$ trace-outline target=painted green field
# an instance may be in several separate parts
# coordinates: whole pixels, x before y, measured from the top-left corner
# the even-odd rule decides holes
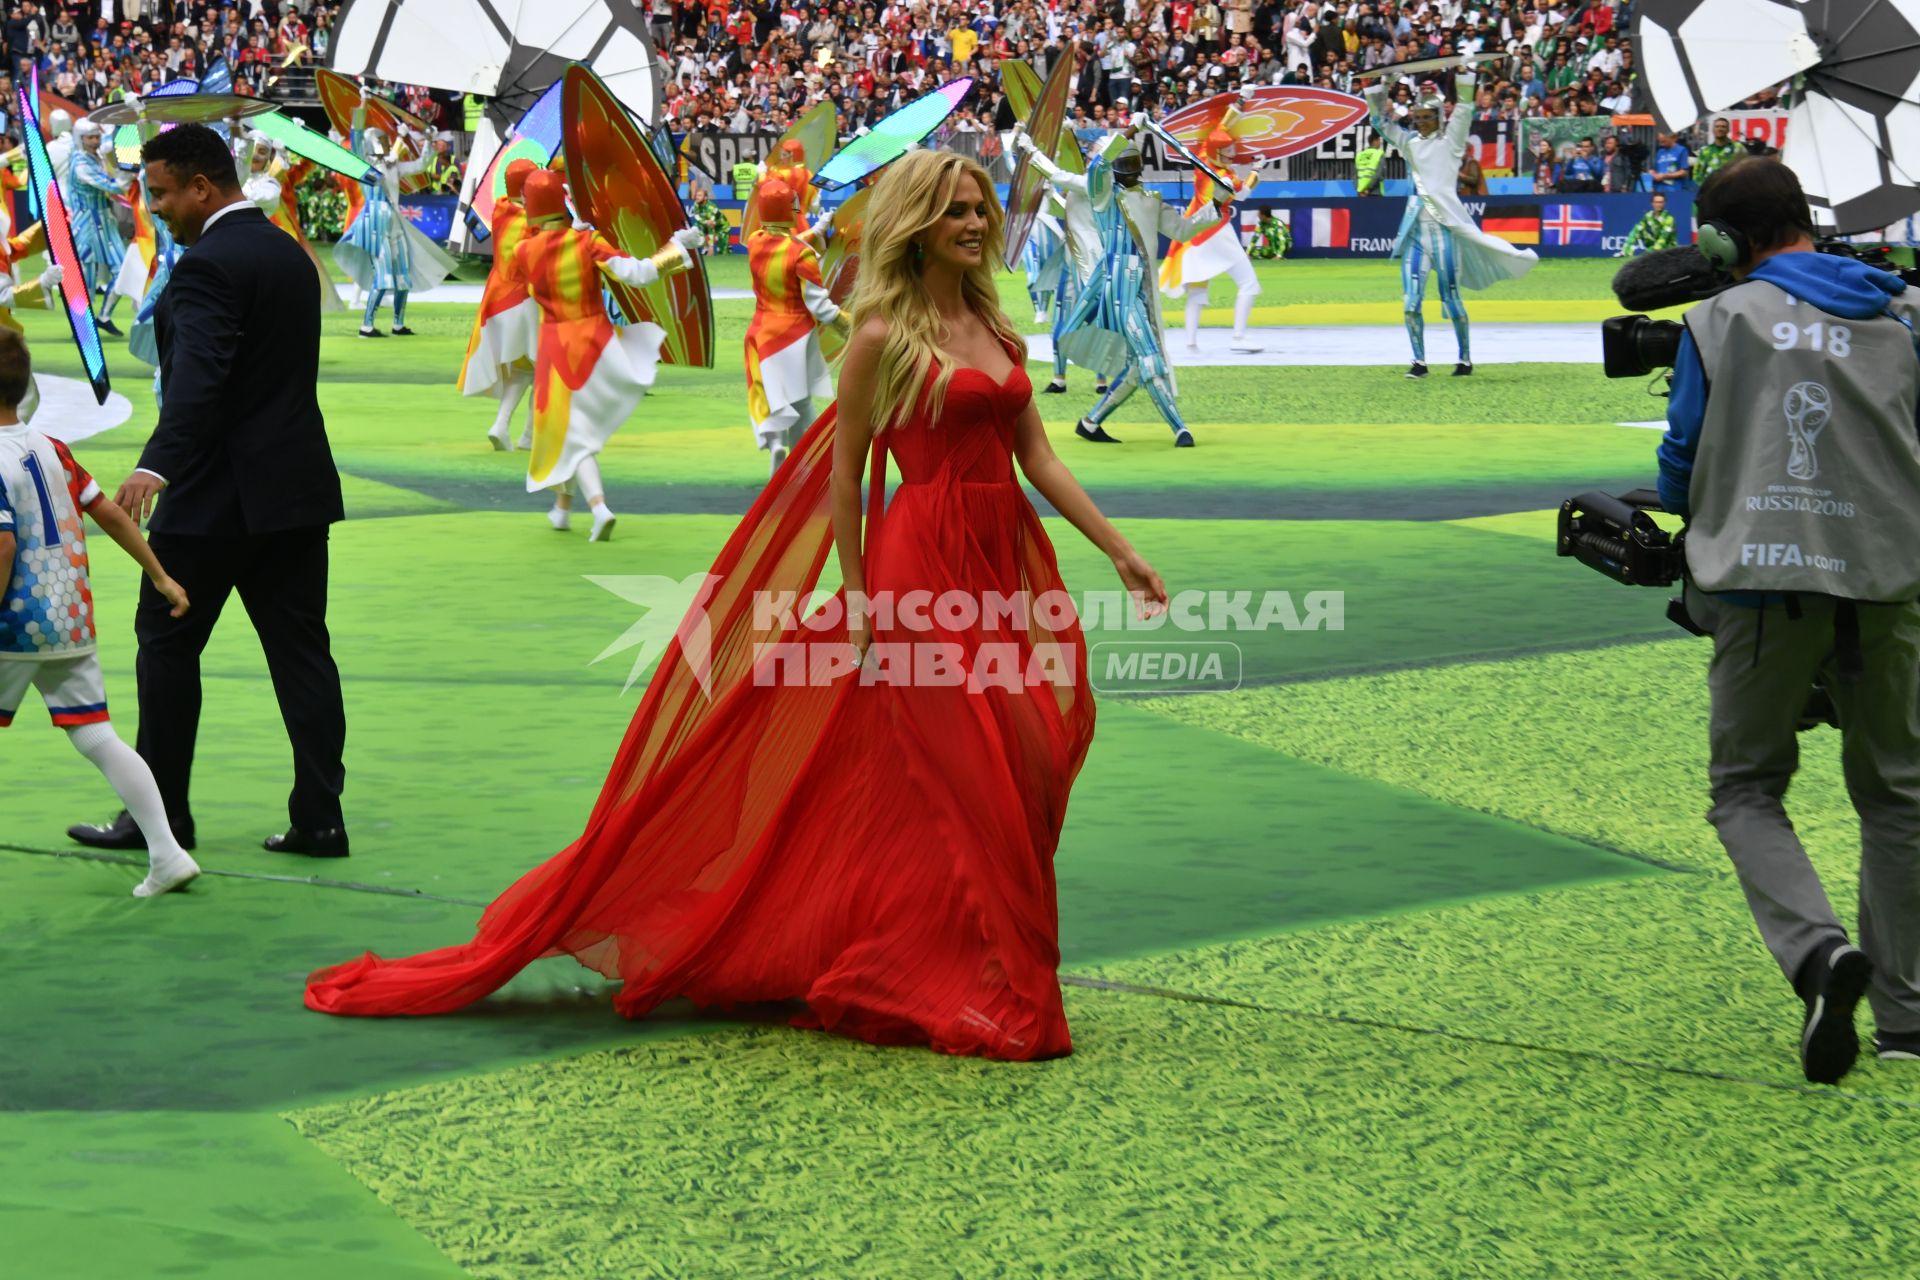
[[[1793,1057],[1797,1006],[1757,940],[1704,814],[1704,647],[1665,624],[1661,594],[1623,589],[1552,555],[1553,505],[1579,489],[1650,484],[1657,433],[1617,424],[1660,415],[1644,389],[1575,365],[1483,365],[1475,379],[1407,383],[1397,343],[1371,367],[1201,369],[1180,375],[1199,449],[1175,451],[1143,396],[1117,416],[1118,450],[1079,445],[1071,424],[1093,399],[1087,376],[1041,406],[1061,454],[1175,590],[1343,592],[1344,629],[1237,634],[1237,688],[1109,695],[1057,856],[1072,1058],[1032,1067],[960,1061],[671,1008],[639,1024],[616,1018],[596,975],[548,960],[469,1013],[419,1021],[328,1020],[300,1006],[303,975],[369,948],[388,954],[458,941],[497,890],[577,835],[638,696],[624,656],[595,662],[638,611],[591,578],[703,570],[765,477],[747,425],[739,349],[751,304],[721,300],[719,369],[669,370],[603,459],[619,536],[604,546],[549,530],[517,456],[486,447],[491,406],[452,389],[472,308],[418,304],[414,340],[358,341],[351,317],[329,318],[320,390],[351,516],[333,535],[332,629],[347,691],[350,859],[319,880],[258,847],[282,823],[289,757],[256,640],[235,609],[210,647],[195,806],[206,876],[184,895],[134,903],[135,864],[66,857],[65,825],[111,814],[113,796],[30,704],[6,733],[0,851],[0,1235],[20,1276],[628,1278],[646,1276],[1850,1276],[1909,1272],[1911,1153],[1920,1137],[1920,1066],[1866,1062],[1841,1090],[1804,1088]],[[1266,266],[1259,324],[1395,322],[1397,283],[1383,263]],[[1837,901],[1851,899],[1857,839],[1830,730],[1807,737],[1793,814]],[[1473,306],[1481,319],[1588,321],[1610,312],[1607,263],[1555,262]],[[92,549],[110,703],[132,738],[134,570],[103,538]],[[75,449],[110,491],[132,466],[153,417],[142,371],[115,342],[109,356],[134,421]],[[1074,591],[1118,589],[1105,560],[1048,518]],[[26,315],[43,370],[78,370],[53,315]]]

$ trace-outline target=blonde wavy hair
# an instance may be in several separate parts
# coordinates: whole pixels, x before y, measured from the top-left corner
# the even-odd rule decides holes
[[[988,206],[981,258],[963,277],[962,292],[969,307],[999,335],[1017,346],[1017,361],[1024,364],[1027,346],[999,305],[993,273],[1003,254],[1005,217],[988,174],[977,162],[956,153],[921,149],[907,154],[886,169],[874,190],[864,222],[857,280],[850,308],[856,326],[872,316],[883,317],[888,328],[873,387],[873,419],[876,434],[911,417],[931,369],[939,369],[926,396],[937,419],[956,363],[943,344],[946,328],[920,278],[920,254],[914,238],[942,220],[962,177],[972,175]]]

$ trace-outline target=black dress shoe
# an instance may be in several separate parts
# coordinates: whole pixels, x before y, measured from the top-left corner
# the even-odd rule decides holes
[[[96,326],[102,332],[115,336],[124,336],[123,331],[110,319],[102,317],[96,320]]]
[[[361,338],[379,338],[383,339],[388,336],[385,332],[375,328],[363,328],[358,331]]]
[[[123,810],[108,824],[76,824],[66,829],[69,838],[80,844],[94,848],[116,850],[145,850],[147,846],[146,838],[129,813]],[[176,840],[184,849],[191,851],[197,846],[193,831],[176,826],[172,829]]]
[[[320,858],[343,858],[349,856],[348,836],[344,828],[329,828],[307,833],[290,826],[285,834],[266,837],[262,846],[269,851],[298,854]]]
[[[1118,439],[1107,433],[1103,427],[1083,419],[1075,428],[1076,434],[1082,439],[1096,443],[1122,443]]]
[[[394,327],[391,331],[391,336],[415,336],[415,331],[407,326],[402,325]]]

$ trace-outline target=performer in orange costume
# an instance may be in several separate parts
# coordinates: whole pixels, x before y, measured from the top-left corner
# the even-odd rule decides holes
[[[1221,220],[1186,242],[1174,242],[1162,264],[1160,278],[1162,292],[1173,299],[1185,295],[1185,328],[1187,349],[1196,349],[1200,316],[1207,299],[1209,280],[1226,273],[1235,285],[1235,311],[1232,339],[1233,350],[1244,352],[1259,350],[1248,342],[1246,331],[1253,302],[1262,290],[1241,240],[1236,216],[1228,209]],[[1236,179],[1230,199],[1246,196],[1259,184],[1258,166],[1235,166],[1239,142],[1225,130],[1214,129],[1197,150],[1203,161]],[[1194,197],[1185,214],[1193,219],[1221,201],[1212,178],[1196,173]]]
[[[760,225],[748,235],[746,244],[756,306],[745,340],[749,408],[759,449],[771,451],[771,470],[777,472],[787,455],[789,446],[812,423],[811,400],[816,397],[832,398],[833,386],[816,330],[829,325],[844,337],[850,326],[824,284],[817,252],[793,231],[794,193],[777,177],[761,182],[755,194]]]
[[[810,186],[813,174],[806,164],[804,147],[797,139],[788,139],[780,144],[778,156],[762,165],[756,194],[770,182],[782,182],[788,189],[791,209],[787,217],[781,220],[791,225],[795,234],[808,235],[810,230],[809,214],[817,205],[819,192]],[[759,214],[764,221],[768,218],[763,209]]]
[[[575,480],[593,511],[591,542],[609,539],[617,519],[607,505],[596,456],[634,410],[654,380],[664,329],[645,320],[616,329],[608,319],[602,295],[601,273],[639,289],[655,283],[662,275],[690,267],[700,239],[697,230],[683,227],[651,260],[625,256],[591,228],[576,229],[570,221],[563,178],[548,169],[528,174],[522,190],[529,231],[512,258],[541,314],[534,379],[533,438],[527,477],[528,491],[558,490],[549,519],[557,531],[568,528],[572,485]]]
[[[0,171],[0,325],[22,334],[25,330],[14,314],[14,306],[32,301],[43,301],[52,307],[51,288],[63,281],[64,273],[59,267],[50,265],[42,276],[31,283],[22,284],[16,279],[15,264],[18,260],[46,252],[47,248],[43,222],[35,222],[18,235],[12,234],[9,192],[25,187],[25,178],[17,179],[11,171]],[[23,402],[21,417],[24,422],[28,417]]]
[[[496,451],[511,451],[510,423],[521,401],[532,385],[541,309],[528,295],[527,282],[515,269],[515,252],[530,230],[521,199],[526,179],[539,167],[523,156],[508,163],[504,176],[506,195],[494,203],[490,220],[493,260],[470,338],[459,382],[464,396],[495,395],[500,407],[487,437]],[[531,416],[521,446],[531,444]]]

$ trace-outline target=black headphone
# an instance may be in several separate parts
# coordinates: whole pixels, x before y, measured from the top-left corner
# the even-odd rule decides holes
[[[1729,271],[1746,265],[1752,257],[1752,245],[1746,234],[1732,224],[1722,219],[1708,219],[1700,224],[1697,234],[1697,247],[1710,264],[1723,271]]]

